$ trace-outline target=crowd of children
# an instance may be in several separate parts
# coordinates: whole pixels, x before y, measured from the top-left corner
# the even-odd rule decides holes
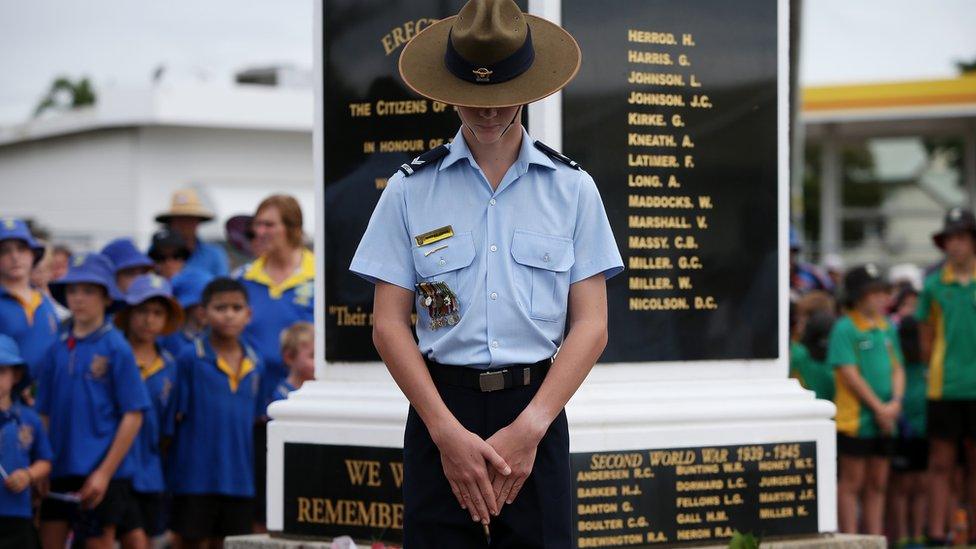
[[[255,295],[280,307],[264,290],[279,295],[311,282],[313,263],[310,252],[302,251],[298,280],[268,280],[267,286],[257,286],[241,271],[232,277],[189,266],[193,255],[183,234],[170,227],[157,232],[146,255],[128,239],[113,240],[98,253],[71,254],[66,272],[45,275],[37,285],[36,268],[54,269],[53,250],[42,246],[21,219],[0,219],[0,540],[0,548],[149,547],[154,537],[167,536],[176,547],[207,547],[227,537],[259,531],[264,500],[258,477],[268,405],[312,379],[314,370],[310,296],[284,323],[274,326],[277,346],[270,350],[263,332],[261,355],[247,332],[252,323]],[[188,214],[186,195],[174,198],[175,215],[161,217],[188,232],[182,218],[207,215],[199,207]],[[296,224],[284,209],[297,203],[293,198],[277,196],[271,221],[289,229]],[[211,248],[201,265],[228,270]],[[267,363],[278,363],[281,375],[269,373]],[[256,262],[274,261],[260,254]],[[300,209],[296,223],[301,234]]]
[[[935,244],[944,253],[944,261],[932,267],[919,285],[894,274],[886,279],[875,264],[850,268],[843,277],[838,299],[824,286],[797,283],[792,286],[790,373],[819,398],[831,400],[836,404],[838,471],[838,518],[841,532],[884,535],[897,547],[967,546],[976,541],[973,516],[976,509],[976,217],[966,209],[956,207],[947,213],[942,230],[932,236]]]

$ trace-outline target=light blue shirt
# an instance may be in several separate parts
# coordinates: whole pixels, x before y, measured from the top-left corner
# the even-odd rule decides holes
[[[459,131],[450,145],[450,153],[437,162],[421,168],[408,178],[399,172],[388,180],[349,269],[373,283],[380,280],[414,291],[418,282],[445,282],[457,297],[460,320],[455,325],[431,329],[428,308],[418,301],[416,330],[422,354],[439,363],[486,369],[512,364],[537,362],[553,355],[563,340],[570,284],[603,272],[608,279],[624,269],[598,189],[589,174],[552,159],[536,148],[524,129],[519,155],[494,192]],[[420,247],[414,237],[450,224],[455,236]]]

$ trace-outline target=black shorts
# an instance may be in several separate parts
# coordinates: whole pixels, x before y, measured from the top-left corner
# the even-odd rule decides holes
[[[912,438],[910,439],[898,439],[895,444],[895,453],[892,455],[891,466],[894,471],[901,472],[916,472],[925,471],[928,466],[928,440],[923,438]]]
[[[171,529],[186,540],[199,540],[217,538],[221,539],[228,536],[252,534],[254,502],[252,498],[205,494],[178,494],[173,497]]]
[[[99,505],[93,509],[82,509],[80,504],[47,498],[42,501],[40,516],[41,521],[63,521],[75,526],[75,531],[84,538],[101,536],[104,527],[120,525],[131,502],[131,484],[130,480],[112,479],[109,483],[105,496]],[[51,480],[50,491],[61,493],[77,493],[85,483],[86,477],[63,477]]]
[[[927,404],[927,431],[930,437],[934,438],[954,440],[960,440],[964,438],[976,439],[976,400],[929,400]]]
[[[163,493],[144,493],[133,491],[129,506],[122,520],[117,527],[117,532],[120,536],[140,528],[151,538],[161,534],[166,530],[163,526],[162,519]]]
[[[865,438],[853,437],[838,433],[837,438],[837,454],[852,457],[889,457],[893,455],[895,450],[895,439],[887,437]]]
[[[40,547],[38,538],[32,520],[28,518],[12,517],[6,517],[0,516],[0,549],[36,549]]]

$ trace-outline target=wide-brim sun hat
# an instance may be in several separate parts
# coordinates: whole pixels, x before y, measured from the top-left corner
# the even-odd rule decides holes
[[[124,297],[125,307],[115,314],[114,321],[116,326],[124,331],[128,329],[130,314],[133,308],[153,299],[158,299],[167,309],[167,320],[161,335],[168,335],[173,333],[181,327],[184,318],[183,309],[173,296],[173,289],[168,280],[156,274],[145,274],[134,279]]]
[[[172,196],[170,209],[157,215],[154,219],[160,223],[168,223],[173,217],[185,217],[196,218],[203,222],[211,220],[215,217],[213,212],[204,205],[195,189],[181,189],[174,192]]]
[[[406,44],[399,58],[399,72],[406,85],[421,96],[455,106],[497,108],[525,105],[542,99],[562,89],[575,77],[580,67],[581,53],[578,43],[565,29],[543,18],[523,13],[513,0],[469,0],[457,15],[441,20],[427,27]]]
[[[52,297],[67,308],[66,291],[67,286],[73,284],[92,284],[104,287],[113,303],[107,311],[112,312],[122,305],[122,297],[116,285],[114,265],[107,257],[99,253],[89,253],[87,254],[75,254],[72,258],[68,271],[63,277],[49,283],[49,287]]]
[[[252,227],[254,216],[243,214],[230,217],[225,223],[225,232],[228,242],[237,250],[243,254],[249,256],[253,256],[253,250],[251,244],[254,235]]]
[[[138,250],[132,240],[128,238],[119,238],[110,242],[101,250],[101,254],[109,258],[114,265],[116,272],[126,269],[137,268],[152,268],[155,264],[150,258]]]
[[[968,232],[973,235],[974,240],[976,240],[976,216],[971,210],[961,207],[957,207],[949,210],[945,215],[943,228],[932,236],[934,244],[939,248],[944,250],[944,242],[945,238],[952,234]]]
[[[34,256],[34,263],[35,265],[42,259],[46,249],[32,235],[27,225],[23,220],[14,218],[2,218],[0,221],[0,241],[11,240],[21,240],[30,248]]]

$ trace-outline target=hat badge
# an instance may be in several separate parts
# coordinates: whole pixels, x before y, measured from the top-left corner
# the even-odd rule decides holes
[[[962,212],[961,208],[956,207],[958,208],[953,208],[950,212],[949,216],[952,221],[958,221],[962,216]]]
[[[482,67],[471,71],[476,76],[476,81],[481,82],[490,82],[490,77],[493,72],[487,68]]]
[[[879,276],[879,272],[877,267],[873,264],[867,264],[865,268],[866,271],[871,277],[875,277]]]
[[[157,289],[161,287],[162,287],[162,279],[160,276],[156,275],[152,275],[150,284],[153,288]]]
[[[11,230],[15,228],[16,224],[14,219],[10,218],[4,218],[3,223],[5,228],[9,230]]]
[[[78,254],[73,257],[72,266],[77,267],[81,267],[84,263],[86,258],[86,254]]]

